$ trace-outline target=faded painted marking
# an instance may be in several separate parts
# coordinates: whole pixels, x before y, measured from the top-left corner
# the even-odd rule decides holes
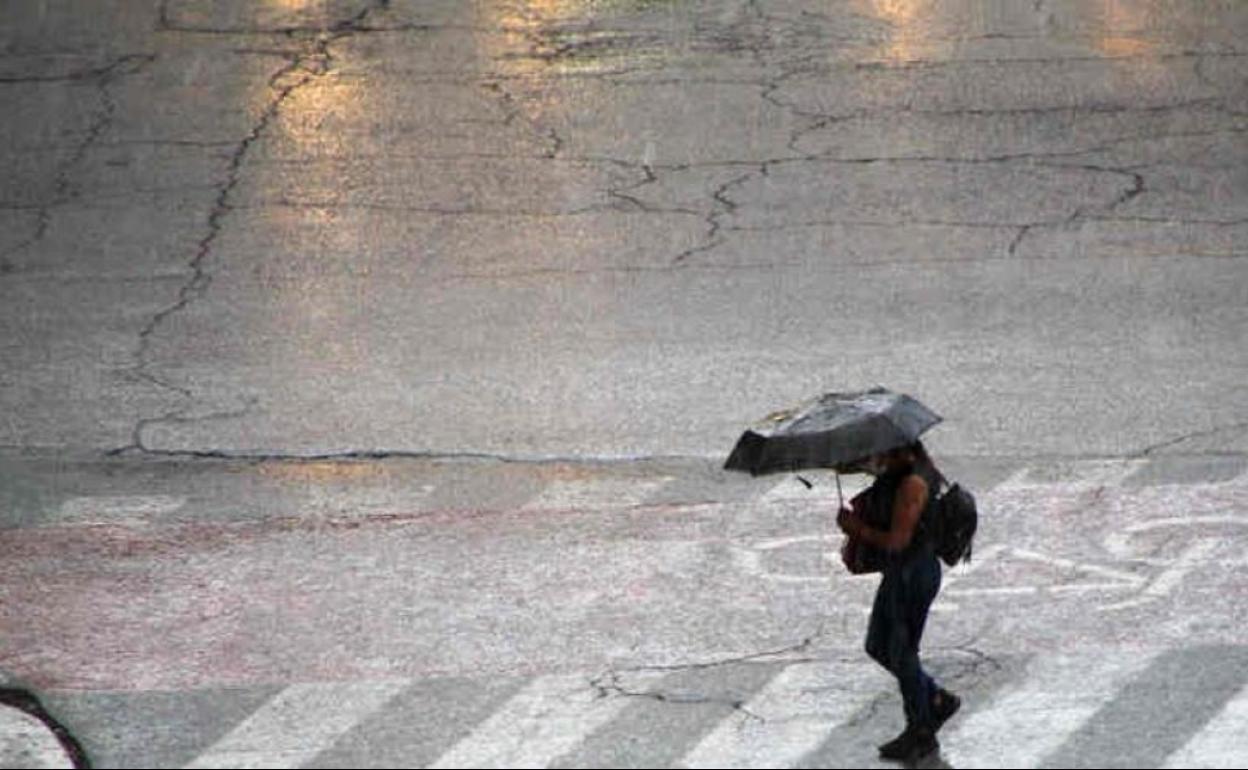
[[[780,572],[765,567],[762,560],[763,554],[795,546],[814,543],[822,547],[834,546],[839,549],[839,538],[829,534],[811,534],[769,539],[745,547],[734,547],[733,552],[738,564],[745,573],[781,583],[825,583],[834,577],[840,578],[845,576],[839,561],[838,551],[831,549],[821,551],[821,562],[827,565],[827,570],[818,575]]]
[[[874,698],[886,683],[884,674],[865,664],[791,664],[767,686],[693,748],[680,762],[680,766],[694,768],[773,768],[792,767],[804,756],[820,747],[832,729],[845,723]]]
[[[1143,589],[1142,595],[1134,599],[1110,605],[1105,605],[1104,609],[1115,610],[1134,607],[1163,598],[1171,594],[1177,585],[1196,567],[1208,561],[1209,557],[1218,549],[1221,541],[1211,538],[1203,538],[1196,541],[1177,558],[1172,565]]]
[[[1134,588],[1144,582],[1143,578],[1133,573],[1086,562],[1077,562],[1073,560],[1024,549],[1010,548],[1010,552],[1019,559],[1032,561],[1052,566],[1063,570],[1085,572],[1101,576]]]
[[[1195,528],[1227,525],[1248,527],[1248,517],[1215,515],[1207,516],[1172,517],[1147,521],[1130,525],[1124,530],[1111,533],[1104,538],[1106,549],[1120,558],[1133,558],[1137,561],[1155,564],[1170,564],[1173,559],[1134,557],[1135,550],[1132,544],[1134,538],[1147,535],[1156,531],[1175,528],[1191,531]]]
[[[120,519],[131,517],[154,516],[173,513],[185,506],[188,498],[177,496],[87,496],[67,499],[61,506],[61,515],[78,523],[115,523]]]
[[[1245,737],[1248,733],[1248,687],[1244,687],[1226,704],[1222,711],[1185,745],[1169,757],[1162,768],[1241,768],[1248,764],[1248,747],[1245,743]]]
[[[603,697],[591,686],[586,675],[551,675],[536,679],[466,737],[438,759],[430,768],[542,768],[573,749],[590,734],[616,717],[632,701],[625,697]],[[662,678],[656,675],[641,678],[645,682]]]
[[[556,481],[549,484],[540,495],[522,506],[523,511],[540,510],[624,508],[643,505],[648,496],[668,483],[671,478],[661,477],[653,479],[607,479]]]
[[[1131,653],[1120,651],[1113,655],[1053,656],[1032,659],[1020,685],[996,698],[989,704],[965,718],[942,742],[947,760],[955,767],[1034,767],[1047,755],[1059,747],[1105,704],[1111,700],[1126,681],[1149,667],[1157,656],[1155,652]]]
[[[298,684],[286,688],[186,767],[191,768],[270,768],[302,766],[333,745],[335,741],[411,685],[411,681],[397,681],[313,684]]]
[[[1035,487],[1062,488],[1081,491],[1091,488],[1121,486],[1126,479],[1137,472],[1150,461],[1144,459],[1119,460],[1060,462],[1042,466],[1030,466],[1022,468],[996,487],[993,491]]]

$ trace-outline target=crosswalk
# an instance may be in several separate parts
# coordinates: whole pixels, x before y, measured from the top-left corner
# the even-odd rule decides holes
[[[392,681],[336,684],[299,684],[286,688],[232,731],[189,764],[188,768],[274,767],[300,767],[326,749],[343,733],[361,720],[380,709],[392,698],[408,687],[406,682]]]
[[[988,706],[971,713],[954,727],[947,741],[951,763],[958,767],[1036,767],[1106,703],[1111,700],[1124,681],[1146,671],[1157,655],[1153,651],[1129,655],[1090,655],[1079,657],[1056,655],[1030,661],[1020,682],[997,695]]]
[[[70,496],[40,512],[27,514],[45,526],[143,525],[174,521],[218,521],[232,509],[221,502],[233,495],[263,505],[257,516],[356,517],[499,511],[534,513],[561,511],[599,511],[702,504],[734,504],[816,506],[828,513],[838,496],[832,475],[815,470],[804,474],[814,481],[813,489],[794,475],[782,474],[756,478],[719,471],[717,461],[675,461],[640,470],[625,462],[586,468],[572,464],[536,465],[531,468],[475,467],[411,462],[362,470],[365,461],[347,459],[342,461],[274,461],[192,478],[170,480],[154,491],[150,477],[104,477],[105,487],[95,493]],[[1038,496],[1051,500],[1112,488],[1171,490],[1184,487],[1215,488],[1219,485],[1241,485],[1248,469],[1240,456],[1205,458],[1190,468],[1183,458],[1122,459],[1026,462],[1019,458],[986,468],[969,458],[954,459],[951,476],[978,493],[1008,490],[1031,505]],[[842,476],[844,497],[849,498],[868,483],[864,476]],[[30,483],[48,483],[37,475]]]
[[[387,494],[366,490],[377,524],[234,521],[222,526],[201,524],[193,496],[123,490],[65,499],[58,526],[12,530],[8,541],[24,578],[3,589],[16,607],[33,591],[111,598],[91,576],[49,571],[23,553],[70,559],[81,549],[127,576],[143,570],[156,585],[96,607],[115,638],[148,607],[169,610],[179,650],[199,656],[196,678],[182,679],[175,647],[151,644],[142,660],[98,657],[65,641],[57,671],[87,671],[73,688],[40,693],[100,767],[775,767],[876,766],[874,746],[900,730],[901,708],[895,684],[857,649],[875,578],[831,581],[839,535],[828,525],[829,485],[809,489],[791,476],[755,480],[666,470],[650,474],[553,473],[525,486],[523,499],[495,503],[506,515],[464,519],[443,485],[419,478],[420,495],[403,497],[432,509],[390,512]],[[1242,635],[1242,600],[1232,595],[1248,573],[1248,475],[1241,464],[1205,480],[1180,462],[1129,460],[999,466],[990,480],[969,480],[987,516],[975,562],[946,573],[936,631],[997,615],[995,642],[971,654],[947,642],[926,652],[933,674],[965,697],[964,710],[942,732],[943,760],[956,767],[1241,767],[1248,759],[1248,642]],[[625,660],[616,670],[579,670],[507,636],[501,620],[482,635],[472,615],[499,607],[426,600],[421,591],[491,575],[421,548],[429,532],[444,538],[452,557],[486,541],[508,546],[491,557],[508,565],[501,595],[553,603],[540,612],[577,622],[605,601],[642,619],[713,574],[721,591],[754,591],[736,621],[836,591],[843,633],[813,649],[685,666],[641,667],[623,645],[594,648]],[[219,647],[220,634],[253,633],[241,620],[276,617],[274,604],[293,596],[304,602],[278,614],[315,629],[318,613],[337,612],[375,624],[356,633],[334,629],[321,640],[267,624],[272,640],[240,636]],[[479,636],[433,640],[386,628],[377,600],[398,593],[397,616],[418,629],[463,628]],[[492,639],[514,661],[477,675],[453,649],[462,641],[488,660]],[[591,519],[613,522],[609,543],[550,540]],[[1054,604],[1074,608],[1061,629],[1028,622],[1028,615]],[[212,546],[172,565],[159,555],[184,542]],[[1185,619],[1169,609],[1192,600],[1209,602]],[[36,661],[48,648],[5,642]],[[233,666],[230,650],[250,653],[254,667]],[[322,571],[333,591],[303,590]],[[326,507],[351,512],[351,501],[335,498]],[[697,623],[719,623],[711,605]],[[853,495],[862,480],[846,479],[845,495]],[[525,593],[534,575],[545,593]],[[46,603],[63,594],[30,594]]]
[[[1180,749],[1168,758],[1163,767],[1169,769],[1193,767],[1220,768],[1240,768],[1245,766],[1245,741],[1248,734],[1248,686],[1244,686],[1202,730]]]
[[[183,747],[184,767],[370,767],[391,764],[399,747],[412,765],[439,768],[642,767],[748,767],[873,766],[873,745],[900,729],[900,704],[892,680],[863,656],[859,659],[740,662],[680,670],[560,673],[514,679],[507,688],[472,679],[364,681],[291,685],[263,700],[209,745]],[[1120,648],[1007,657],[972,672],[948,653],[936,653],[929,666],[937,678],[964,695],[964,710],[942,731],[942,759],[954,767],[1242,767],[1248,758],[1248,646],[1209,646],[1165,650]],[[114,754],[94,752],[96,767],[142,764],[166,766],[170,755]],[[446,698],[477,704],[468,723],[428,718]],[[90,696],[61,692],[52,699],[79,722],[91,716]],[[140,704],[149,694],[128,691],[121,700],[96,697],[97,707],[121,721],[125,703]],[[422,699],[425,719],[396,720],[387,714],[396,710],[411,714]],[[215,694],[221,708],[249,692],[227,691]],[[1114,730],[1125,714],[1138,729]],[[1148,745],[1149,732],[1161,734],[1156,748]]]

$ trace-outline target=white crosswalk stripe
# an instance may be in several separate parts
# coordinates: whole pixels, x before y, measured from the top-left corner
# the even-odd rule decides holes
[[[1226,704],[1222,711],[1182,748],[1169,757],[1163,768],[1243,768],[1248,762],[1248,685]]]
[[[777,768],[790,767],[825,741],[830,730],[844,723],[868,703],[889,680],[882,670],[858,664],[836,663],[801,663],[790,665],[766,687],[690,751],[681,762],[681,766],[693,768]]]
[[[941,741],[946,747],[946,757],[955,767],[1034,767],[1048,754],[1057,748],[1104,704],[1110,701],[1123,683],[1148,667],[1157,656],[1156,652],[1127,653],[1119,652],[1113,655],[1055,656],[1038,657],[1028,666],[1022,679],[985,707],[967,716]]]
[[[966,603],[1038,596],[1090,596],[1088,607],[1107,612],[1149,606],[1181,591],[1211,565],[1226,572],[1245,563],[1226,536],[1248,531],[1244,515],[1248,473],[1210,484],[1146,484],[1158,475],[1125,483],[1143,464],[1134,460],[1023,467],[1000,483],[976,490],[982,512],[1034,522],[1077,521],[1070,513],[1094,502],[1101,517],[1124,523],[1078,553],[1053,547],[1040,535],[1027,545],[986,541],[971,565],[949,570],[936,611],[955,612]],[[1096,715],[1112,703],[1125,703],[1124,686],[1148,670],[1165,650],[1114,649],[1103,654],[1046,652],[1028,660],[1014,659],[1004,685],[992,695],[968,692],[966,711],[941,735],[945,759],[957,767],[1033,767],[1096,742]],[[793,662],[717,725],[713,716],[697,734],[664,736],[681,767],[790,767],[828,751],[828,738],[896,688],[894,681],[857,650],[858,661]],[[604,694],[591,685],[592,673],[539,676],[477,724],[462,724],[432,745],[424,758],[441,755],[430,767],[546,767],[581,750],[580,762],[616,739],[608,732],[627,707],[674,708],[657,700]],[[352,730],[375,719],[390,700],[417,682],[405,680],[291,685],[198,755],[187,767],[296,767],[306,765]],[[788,591],[827,580],[840,536],[828,531],[775,530],[743,550],[737,570]],[[1248,759],[1243,740],[1248,724],[1248,690],[1246,686],[1203,726],[1209,711],[1193,718],[1167,746],[1183,746],[1164,760],[1166,767],[1242,767]],[[606,509],[643,505],[670,477],[557,479],[523,507],[527,510]],[[185,497],[120,496],[72,498],[61,505],[60,515],[77,523],[109,522],[174,513],[187,504]],[[775,503],[775,510],[830,509],[826,482],[811,491],[790,475],[745,492],[747,503]],[[1196,524],[1215,535],[1184,539],[1173,535]],[[831,556],[823,562],[789,558],[803,550]],[[631,684],[644,686],[661,676],[640,673]],[[846,499],[862,487],[846,483]],[[422,499],[437,491],[425,484]]]
[[[539,678],[507,702],[492,716],[429,767],[434,768],[541,768],[573,749],[596,729],[608,723],[630,704],[630,699],[621,696],[604,697],[590,686],[590,677],[583,675],[552,675]],[[642,675],[633,684],[643,684],[659,676],[649,677]]]
[[[1175,650],[1118,648],[1098,654],[1049,654],[1003,661],[1009,672],[987,691],[963,688],[964,710],[941,734],[943,758],[955,767],[1039,767],[1074,745],[1095,749],[1100,739],[1087,726],[1116,705],[1121,709],[1129,687],[1156,672],[1157,661]],[[878,738],[886,714],[876,715],[872,705],[888,702],[887,709],[901,709],[893,679],[863,655],[859,660],[793,662],[708,732],[687,736],[676,731],[644,737],[649,741],[689,742],[672,766],[694,768],[794,767],[816,755],[829,762],[828,750],[875,753],[868,745],[837,746],[828,740],[851,725]],[[549,767],[587,744],[590,737],[606,734],[627,708],[674,709],[681,704],[617,694],[603,695],[589,672],[536,677],[475,725],[439,724],[436,729],[458,734],[429,768]],[[388,703],[403,691],[407,698],[421,689],[415,680],[292,685],[274,696],[186,767],[304,767],[351,730],[379,717]],[[1248,720],[1248,687],[1244,687],[1171,755],[1158,757],[1169,768],[1241,768],[1248,756],[1242,740]],[[664,672],[630,673],[629,691],[644,692],[659,684]],[[685,683],[690,692],[713,690],[724,674],[707,668],[703,684]],[[1158,704],[1157,719],[1185,705],[1176,701]],[[1184,665],[1206,665],[1200,655],[1217,653],[1192,651]],[[1195,699],[1202,695],[1199,689],[1178,690]],[[583,755],[577,766],[594,761],[593,755]]]
[[[370,716],[412,683],[407,681],[299,684],[286,688],[227,735],[189,764],[187,768],[276,768],[299,767],[333,744],[340,737],[357,724]]]

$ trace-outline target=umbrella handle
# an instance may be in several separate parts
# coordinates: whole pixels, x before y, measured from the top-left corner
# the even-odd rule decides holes
[[[838,496],[839,506],[838,511],[842,508],[844,508],[844,503],[843,496],[839,471],[836,471],[836,477]]]

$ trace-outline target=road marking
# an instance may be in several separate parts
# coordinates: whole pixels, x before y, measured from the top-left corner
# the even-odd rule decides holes
[[[1126,479],[1137,472],[1149,462],[1145,459],[1128,459],[1124,460],[1082,461],[1056,462],[1041,466],[1030,466],[1022,468],[996,487],[992,491],[1030,488],[1034,487],[1061,488],[1078,491],[1102,487],[1119,487]]]
[[[1197,540],[1182,553],[1170,567],[1144,588],[1139,597],[1111,605],[1104,605],[1102,609],[1115,610],[1134,607],[1163,598],[1169,595],[1174,589],[1193,569],[1209,560],[1210,556],[1219,548],[1222,541],[1210,538],[1203,538]]]
[[[811,534],[769,539],[746,546],[734,546],[732,552],[740,568],[746,574],[761,577],[775,582],[800,584],[813,583],[824,583],[847,576],[839,559],[840,538],[829,534]],[[764,566],[762,557],[765,553],[805,544],[821,545],[820,574],[799,574],[779,572]]]
[[[185,506],[188,500],[184,497],[155,495],[157,496],[89,496],[69,498],[61,505],[61,516],[77,523],[117,523],[122,520],[147,516],[157,516],[175,512]]]
[[[1067,583],[1048,582],[1015,586],[999,586],[975,588],[950,588],[947,583],[943,593],[950,597],[1033,595],[1043,592],[1056,593],[1076,593],[1104,591],[1138,590],[1146,579],[1133,573],[1093,564],[1083,563],[1030,550],[997,546],[988,558],[1008,558],[1011,563],[1032,562],[1055,568],[1065,573],[1089,573],[1101,579],[1083,582]]]
[[[616,767],[659,768],[675,767],[689,749],[740,710],[740,704],[748,700],[784,670],[784,662],[730,664],[674,670],[652,684],[638,685],[636,674],[653,675],[655,670],[614,672],[600,681],[608,690],[633,694],[630,705],[608,724],[592,733],[572,751],[561,756],[551,767],[566,768],[593,768]]]
[[[699,743],[680,761],[679,766],[694,768],[771,768],[792,767],[804,756],[817,749],[826,741],[830,730],[846,722],[878,695],[880,689],[887,686],[887,676],[861,663],[796,663],[789,666],[761,691]],[[873,674],[876,680],[859,687],[855,682]]]
[[[359,723],[373,714],[399,693],[411,686],[410,680],[395,681],[304,684],[292,685],[281,692],[186,767],[191,768],[244,768],[299,767],[311,760]]]
[[[1168,758],[1162,768],[1243,768],[1248,760],[1248,749],[1245,745],[1245,735],[1248,730],[1248,687],[1244,687],[1224,708],[1221,712],[1184,746]]]
[[[1240,516],[1212,515],[1162,518],[1133,524],[1122,530],[1108,534],[1104,541],[1106,549],[1121,559],[1131,559],[1145,563],[1166,565],[1173,563],[1172,559],[1136,556],[1136,550],[1131,543],[1133,539],[1159,530],[1176,529],[1191,531],[1209,527],[1226,525],[1248,527],[1248,517]]]
[[[74,764],[57,738],[42,721],[16,708],[0,705],[0,767],[19,768],[73,768]]]
[[[946,758],[954,767],[1032,767],[1062,744],[1120,690],[1124,682],[1150,667],[1158,652],[1134,653],[1118,651],[1114,655],[1048,656],[1032,659],[1021,685],[995,699],[982,709],[965,718],[948,737],[942,737]]]
[[[609,722],[633,701],[625,696],[604,697],[592,687],[587,676],[574,674],[541,676],[515,696],[465,738],[440,757],[430,768],[542,768],[572,750],[592,732]],[[639,677],[638,682],[645,683],[662,677],[657,675]]]
[[[540,495],[521,507],[521,511],[621,508],[641,506],[652,492],[666,485],[671,479],[667,477],[641,479],[630,479],[556,480],[547,485]]]

